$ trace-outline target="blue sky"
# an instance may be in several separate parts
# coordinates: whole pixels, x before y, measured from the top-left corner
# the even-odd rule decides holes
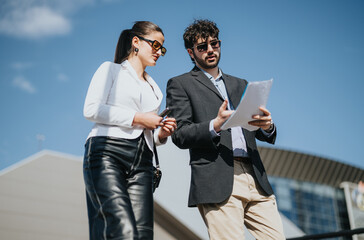
[[[196,18],[206,18],[217,22],[222,42],[222,56],[220,67],[226,73],[253,81],[275,78],[267,105],[279,130],[275,147],[326,157],[364,169],[364,155],[362,137],[364,113],[364,0],[271,0],[179,1],[175,0],[145,1],[91,0],[2,0],[0,4],[0,154],[0,170],[43,149],[47,149],[82,156],[84,149],[84,143],[92,124],[83,118],[82,111],[84,100],[91,77],[101,63],[105,61],[112,61],[117,40],[121,31],[132,26],[135,20],[148,20],[157,23],[165,32],[167,55],[159,59],[156,67],[147,68],[148,73],[156,80],[164,93],[168,79],[190,70],[193,66],[183,46],[182,34],[185,28]],[[155,195],[158,201],[202,236],[207,236],[203,223],[196,210],[187,208],[189,173],[187,152],[178,150],[169,143],[160,150],[163,179]]]
[[[1,110],[0,168],[4,168],[37,152],[40,148],[53,150],[81,156],[83,152],[83,144],[92,124],[82,117],[83,103],[90,80],[97,67],[104,61],[112,61],[117,40],[122,29],[130,28],[135,20],[149,20],[158,24],[164,31],[168,51],[165,57],[159,59],[157,66],[146,70],[156,80],[164,93],[168,79],[190,70],[193,66],[183,46],[182,34],[185,28],[196,18],[207,18],[216,22],[221,31],[222,55],[220,66],[224,72],[253,81],[260,81],[275,78],[267,106],[278,128],[276,147],[330,158],[364,168],[364,155],[362,139],[364,95],[364,2],[359,0],[313,0],[203,1],[156,1],[156,5],[149,1],[85,0],[56,0],[52,1],[32,0],[3,0],[0,4],[0,101]]]

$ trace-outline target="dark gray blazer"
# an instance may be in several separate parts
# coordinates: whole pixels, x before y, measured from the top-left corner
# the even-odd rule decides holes
[[[216,117],[219,109],[224,99],[213,84],[199,68],[195,67],[192,71],[170,79],[167,85],[167,97],[166,102],[168,107],[172,109],[170,116],[176,118],[177,122],[177,129],[172,136],[173,142],[180,148],[185,149],[189,149],[190,153],[191,177],[190,190],[188,206],[193,207],[198,204],[207,203],[219,203],[227,199],[232,194],[233,178],[233,159],[232,142],[230,130],[221,131],[220,137],[212,138],[209,129],[209,122]],[[276,132],[269,137],[264,131],[259,130],[251,132],[243,129],[249,155],[251,159],[256,179],[264,191],[266,195],[271,195],[273,192],[267,178],[266,172],[257,149],[255,138],[271,143],[275,142]],[[225,74],[223,74],[223,78],[229,98],[235,109],[239,103],[248,81]]]

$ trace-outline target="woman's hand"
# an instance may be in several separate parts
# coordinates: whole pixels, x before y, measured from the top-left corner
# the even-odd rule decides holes
[[[145,113],[137,112],[134,117],[133,124],[131,125],[136,126],[141,126],[144,128],[151,130],[153,130],[160,126],[164,126],[164,124],[162,122],[163,118],[159,116],[155,113],[153,112],[149,112]]]
[[[166,117],[162,123],[164,125],[162,125],[160,130],[158,136],[160,142],[164,142],[168,136],[172,135],[172,134],[175,130],[177,127],[176,120],[173,118]]]

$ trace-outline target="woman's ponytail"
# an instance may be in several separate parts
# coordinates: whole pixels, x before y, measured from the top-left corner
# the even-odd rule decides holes
[[[124,29],[120,35],[117,45],[115,53],[114,62],[119,64],[122,62],[130,55],[132,47],[131,45],[131,41],[133,36],[132,31],[131,29],[126,29],[125,31]]]

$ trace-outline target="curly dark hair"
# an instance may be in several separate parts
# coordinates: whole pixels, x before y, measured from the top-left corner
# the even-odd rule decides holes
[[[207,39],[209,37],[216,38],[214,37],[218,38],[219,33],[219,29],[217,28],[216,23],[206,19],[202,19],[198,20],[195,20],[191,25],[186,28],[184,34],[183,33],[184,44],[186,49],[192,48],[199,38]]]

